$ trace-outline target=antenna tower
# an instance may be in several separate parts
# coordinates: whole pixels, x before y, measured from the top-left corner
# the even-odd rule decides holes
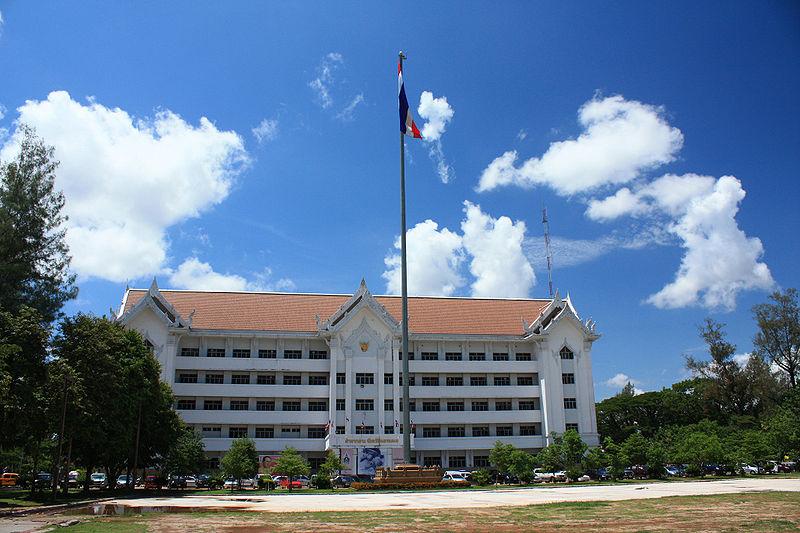
[[[544,235],[548,276],[549,295],[552,299],[553,295],[552,268],[552,252],[551,248],[549,224],[547,216],[547,210],[545,206],[542,210],[542,221],[544,228]]]

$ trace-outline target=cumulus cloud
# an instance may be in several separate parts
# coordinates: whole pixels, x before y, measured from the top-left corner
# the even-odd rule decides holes
[[[279,132],[279,124],[277,119],[268,119],[266,118],[261,121],[259,125],[252,129],[252,133],[258,142],[261,143],[274,140],[277,136]]]
[[[463,270],[465,264],[474,281],[470,286],[472,297],[527,297],[535,279],[532,267],[523,251],[525,225],[522,221],[513,222],[508,217],[502,216],[496,219],[482,212],[480,206],[465,201],[465,216],[461,223],[461,235],[446,228],[440,228],[436,222],[427,219],[407,232],[409,293],[450,296],[467,284]],[[400,256],[394,252],[385,258],[386,271],[382,274],[387,283],[387,292],[397,295],[401,290]],[[395,242],[395,249],[401,248],[398,238]]]
[[[552,143],[541,157],[532,157],[517,167],[517,151],[507,151],[490,163],[481,175],[477,191],[482,192],[506,185],[516,185],[528,188],[540,185],[549,186],[559,194],[567,195],[594,190],[609,185],[630,182],[643,172],[674,160],[683,143],[683,134],[667,122],[662,109],[617,95],[588,101],[579,109],[578,120],[584,131],[576,138]]]
[[[590,200],[586,212],[587,216],[593,220],[604,221],[613,219],[625,214],[638,214],[646,210],[647,206],[641,202],[639,195],[635,194],[628,188],[624,187],[615,193],[601,200],[595,199]]]
[[[334,82],[334,72],[343,63],[343,57],[340,53],[334,52],[330,52],[324,56],[321,62],[317,68],[317,77],[308,83],[309,87],[314,91],[318,102],[321,107],[326,109],[332,106],[334,102],[333,98],[330,93],[331,86]]]
[[[235,132],[220,130],[204,116],[195,127],[170,110],[159,111],[153,118],[136,119],[120,108],[108,108],[90,98],[86,105],[73,100],[67,92],[57,91],[49,94],[46,100],[30,100],[18,108],[18,123],[30,124],[55,150],[56,158],[62,162],[57,173],[56,187],[64,192],[66,200],[64,211],[68,216],[66,239],[73,257],[72,268],[83,278],[96,277],[118,282],[162,272],[167,255],[168,244],[165,234],[167,228],[199,214],[220,202],[227,196],[236,177],[249,160],[242,138]],[[18,152],[19,134],[18,130],[0,150],[0,159],[9,160]]]
[[[464,201],[464,210],[466,217],[461,224],[464,248],[471,257],[469,268],[475,279],[471,286],[472,295],[478,297],[527,297],[535,281],[534,272],[522,249],[526,227],[523,221],[514,222],[504,215],[496,219],[482,212],[480,206]]]
[[[410,294],[421,295],[440,295],[449,296],[464,285],[465,281],[459,273],[464,258],[461,236],[445,228],[439,229],[437,223],[431,220],[425,220],[407,231],[408,289]],[[387,292],[398,295],[401,291],[401,258],[399,254],[392,253],[384,259],[387,269],[382,276],[387,282]],[[394,248],[400,250],[401,245],[399,236],[395,241]]]
[[[348,105],[339,112],[336,116],[341,120],[348,122],[353,120],[354,116],[355,109],[364,101],[364,97],[363,93],[358,93],[360,94],[355,95]]]
[[[233,291],[290,291],[295,289],[295,284],[289,279],[283,278],[272,282],[272,271],[268,267],[261,272],[254,274],[253,278],[249,280],[236,274],[222,274],[214,271],[210,264],[201,261],[195,257],[191,257],[182,262],[177,269],[167,271],[171,287],[198,290]]]
[[[439,177],[443,183],[448,183],[451,178],[451,167],[447,164],[442,145],[441,139],[446,130],[448,124],[454,116],[454,111],[445,97],[434,98],[432,93],[428,91],[422,91],[420,98],[420,103],[417,110],[420,117],[426,120],[422,127],[421,132],[424,141],[430,144],[429,155],[436,164]]]

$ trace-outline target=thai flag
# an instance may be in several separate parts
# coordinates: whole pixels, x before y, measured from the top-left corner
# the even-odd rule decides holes
[[[404,88],[404,85],[402,71],[402,62],[398,60],[398,76],[399,98],[399,106],[400,132],[406,135],[410,135],[414,138],[422,138],[422,136],[412,117]]]

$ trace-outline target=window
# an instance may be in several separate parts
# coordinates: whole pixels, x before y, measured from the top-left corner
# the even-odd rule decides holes
[[[275,411],[275,402],[273,401],[260,400],[256,402],[256,411]]]
[[[328,385],[328,375],[309,375],[309,385]]]
[[[413,375],[411,375],[409,379],[409,386],[415,386],[415,376]],[[401,373],[400,378],[400,386],[403,386],[403,377]]]
[[[301,411],[301,401],[282,401],[282,411]]]
[[[229,409],[236,411],[244,411],[249,410],[249,400],[231,400]]]
[[[408,360],[410,361],[415,359],[414,353],[412,352],[408,352]],[[402,352],[398,352],[398,360],[402,360],[403,359]]]
[[[355,383],[359,385],[374,384],[374,374],[370,373],[357,373]]]
[[[221,427],[202,427],[201,433],[204,438],[217,438],[221,437]]]
[[[474,411],[488,411],[488,401],[472,401],[471,404],[471,410]]]
[[[346,410],[346,400],[344,399],[337,399],[336,402],[336,410],[338,411],[342,411]]]
[[[462,425],[458,427],[449,427],[448,430],[448,437],[464,437],[465,435],[465,429]]]
[[[422,386],[438,386],[439,384],[439,380],[438,376],[423,376],[421,380]]]
[[[496,436],[512,436],[513,434],[513,430],[512,426],[497,426],[496,429]]]
[[[469,361],[485,361],[485,353],[475,352],[470,352],[469,355]]]
[[[462,386],[464,385],[464,381],[462,376],[449,376],[447,377],[446,378],[446,384],[448,387],[453,386]]]
[[[416,410],[416,405],[415,401],[409,401],[409,411],[411,412],[415,412]],[[401,400],[400,405],[400,410],[402,413],[403,409],[403,403]]]
[[[302,357],[302,351],[300,350],[284,350],[283,354],[283,358],[286,359],[301,359]]]
[[[384,385],[392,385],[393,383],[393,374],[389,373],[385,373],[384,376]]]
[[[393,400],[391,399],[385,399],[384,402],[384,410],[387,411],[393,411]]]
[[[374,434],[374,426],[357,426],[356,429],[356,434],[359,435],[369,435]]]
[[[197,383],[197,373],[183,373],[179,374],[178,382],[181,383]]]
[[[182,399],[177,401],[177,410],[194,410],[196,406],[196,401],[193,399]]]
[[[445,360],[448,361],[462,361],[462,353],[460,352],[446,352],[445,356]]]
[[[509,361],[509,354],[507,353],[493,353],[493,361]]]
[[[222,400],[204,400],[204,410],[222,410]]]
[[[182,347],[180,355],[184,357],[199,357],[199,348]]]
[[[462,468],[466,467],[466,456],[453,456],[451,455],[448,460],[450,468]]]
[[[436,402],[423,402],[422,407],[422,411],[427,412],[440,411],[440,404],[437,400]]]
[[[520,425],[520,436],[534,436],[539,434],[538,430],[536,425]]]
[[[388,426],[384,427],[384,434],[394,434],[394,427],[392,426]]]
[[[562,376],[562,384],[575,384],[575,377],[574,373],[563,373]]]
[[[283,384],[286,385],[301,385],[301,376],[299,375],[284,375],[283,378]]]
[[[531,353],[522,352],[520,353],[516,353],[515,358],[516,361],[532,361],[532,357]]]
[[[454,411],[465,411],[464,402],[447,402],[447,411],[453,412]]]
[[[576,409],[577,407],[577,403],[575,398],[564,398],[564,408],[567,409]]]
[[[276,375],[268,375],[262,374],[257,376],[257,384],[264,385],[272,385],[276,384]]]
[[[473,459],[473,466],[477,468],[481,467],[485,468],[490,466],[489,461],[489,457],[484,455],[480,455],[482,456],[474,456]]]
[[[248,349],[233,349],[232,353],[232,357],[235,358],[250,358],[251,356],[251,351]]]
[[[567,423],[565,427],[565,428],[567,431],[572,430],[578,431],[578,424],[576,423]]]
[[[343,426],[336,426],[335,434],[345,434],[345,427]]]
[[[437,438],[441,437],[441,432],[440,427],[437,426],[433,427],[423,427],[423,438]]]
[[[255,438],[274,438],[274,427],[255,427]]]
[[[293,438],[299,438],[300,434],[300,428],[296,426],[292,426],[290,427],[282,427],[281,431],[282,437]]]
[[[307,435],[309,439],[324,439],[326,435],[325,428],[323,427],[309,427],[307,431]]]
[[[537,410],[536,401],[534,400],[520,400],[519,403],[519,410]]]
[[[336,384],[338,385],[342,385],[346,384],[346,374],[344,373],[337,373],[336,376]]]
[[[355,404],[355,411],[374,411],[374,400],[370,399],[356,399]]]
[[[441,461],[439,456],[428,456],[424,457],[424,466],[429,467],[433,467],[440,466]]]
[[[224,382],[224,378],[223,374],[210,374],[206,373],[205,376],[205,383],[210,384],[221,384]]]
[[[566,346],[561,349],[559,353],[562,360],[570,360],[574,359],[574,355],[572,351],[567,347]]]
[[[249,384],[250,382],[250,375],[248,374],[233,374],[231,377],[231,384]]]
[[[472,429],[472,436],[475,437],[484,437],[489,436],[489,430],[488,426],[473,426]]]
[[[258,353],[259,358],[270,359],[276,359],[277,357],[277,351],[274,349],[260,349],[259,348]]]
[[[534,380],[533,376],[518,376],[517,379],[517,385],[520,386],[530,386],[534,385]]]
[[[235,439],[236,438],[243,438],[247,437],[247,427],[229,427],[229,438]]]
[[[493,382],[494,386],[508,386],[512,383],[509,376],[496,376],[493,378]]]
[[[486,386],[487,384],[487,377],[485,376],[471,376],[470,379],[470,385],[473,386]]]
[[[421,352],[421,360],[426,361],[434,361],[438,360],[438,353],[436,352]]]
[[[309,359],[316,360],[323,360],[328,359],[328,352],[325,350],[310,350],[309,353]]]
[[[208,348],[207,351],[207,357],[225,357],[225,349],[223,348]]]
[[[327,411],[327,402],[323,400],[322,401],[316,400],[318,401],[308,401],[308,411],[321,412]]]
[[[495,410],[498,411],[508,411],[512,409],[512,402],[509,400],[496,400],[495,403]]]

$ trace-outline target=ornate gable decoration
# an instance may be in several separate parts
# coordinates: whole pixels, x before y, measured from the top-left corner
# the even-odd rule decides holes
[[[553,326],[563,320],[568,320],[574,323],[579,330],[583,333],[588,341],[593,341],[599,339],[601,335],[596,332],[596,324],[592,319],[588,319],[585,323],[581,321],[571,301],[569,294],[563,299],[557,290],[552,302],[546,306],[534,322],[528,325],[523,323],[526,333],[530,336],[536,336],[545,334]]]
[[[156,279],[154,278],[146,295],[139,300],[130,310],[124,313],[124,301],[116,320],[126,325],[145,308],[149,308],[166,324],[168,328],[190,328],[194,312],[191,313],[188,320],[184,319],[172,305],[166,299],[159,290]]]
[[[385,323],[390,330],[394,332],[398,332],[401,324],[391,316],[384,306],[377,302],[367,287],[365,280],[363,278],[358,289],[351,298],[346,301],[343,305],[326,320],[317,322],[319,332],[330,334],[338,330],[354,316],[364,307],[368,308]]]

